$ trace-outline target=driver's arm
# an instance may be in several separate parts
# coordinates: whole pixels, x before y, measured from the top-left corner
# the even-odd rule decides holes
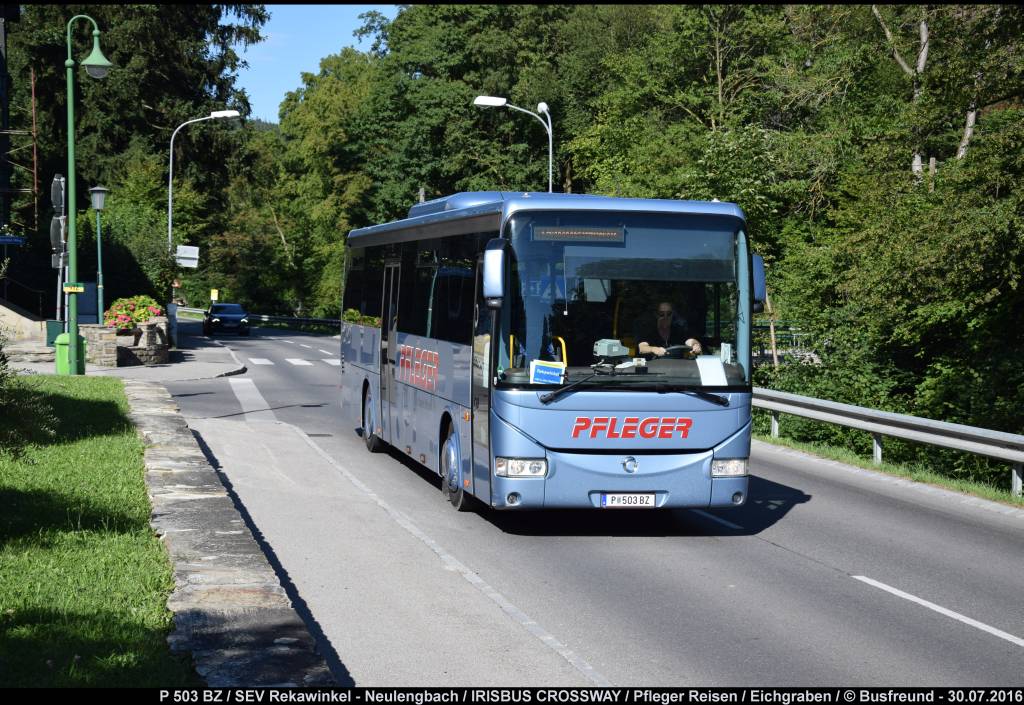
[[[688,338],[684,344],[690,347],[693,353],[698,354],[698,355],[702,353],[702,348],[701,344],[699,340],[695,338]]]
[[[646,342],[640,342],[638,345],[638,352],[641,354],[649,354],[657,356],[664,356],[667,350],[663,347],[651,346]]]

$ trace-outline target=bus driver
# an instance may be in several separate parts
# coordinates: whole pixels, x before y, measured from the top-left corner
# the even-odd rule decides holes
[[[663,301],[658,304],[656,322],[649,322],[638,330],[636,337],[638,341],[638,350],[641,355],[652,355],[660,358],[666,354],[666,349],[673,346],[684,345],[689,346],[693,354],[701,355],[702,349],[700,341],[687,330],[685,322],[675,315],[673,305],[669,302]]]

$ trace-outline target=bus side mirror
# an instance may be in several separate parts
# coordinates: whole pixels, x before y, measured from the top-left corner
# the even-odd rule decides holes
[[[753,313],[759,313],[763,311],[767,299],[765,269],[763,257],[757,254],[752,254],[753,276]]]
[[[484,254],[482,278],[483,296],[489,309],[500,308],[504,295],[504,281],[505,257],[507,241],[503,239],[498,238],[490,240],[487,244]]]

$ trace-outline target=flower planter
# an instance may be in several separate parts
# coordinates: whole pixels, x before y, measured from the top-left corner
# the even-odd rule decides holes
[[[118,347],[135,347],[142,335],[142,331],[139,327],[132,329],[118,329],[116,337]]]

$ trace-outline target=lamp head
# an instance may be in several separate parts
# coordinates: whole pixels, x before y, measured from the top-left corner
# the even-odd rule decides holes
[[[545,114],[550,114],[548,105],[544,102],[540,102],[537,106],[538,113]]]
[[[95,211],[101,211],[104,209],[106,196],[109,192],[109,189],[101,186],[97,186],[89,189],[92,207]]]
[[[502,107],[506,105],[507,99],[502,97],[482,96],[477,96],[473,102],[474,105],[480,107]]]
[[[114,64],[105,57],[99,47],[99,38],[100,32],[97,30],[93,30],[93,48],[88,57],[81,62],[90,77],[100,79],[105,78]]]
[[[235,110],[222,110],[220,111],[212,111],[209,117],[214,119],[229,118],[235,118],[240,117],[239,111]]]

